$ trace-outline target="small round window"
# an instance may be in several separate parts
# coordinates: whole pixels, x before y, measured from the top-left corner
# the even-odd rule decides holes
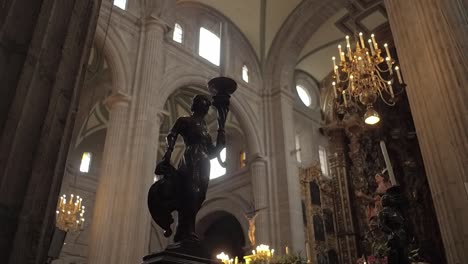
[[[311,98],[309,93],[303,86],[299,85],[296,86],[296,90],[297,92],[299,97],[304,104],[305,105],[308,107],[311,105]]]

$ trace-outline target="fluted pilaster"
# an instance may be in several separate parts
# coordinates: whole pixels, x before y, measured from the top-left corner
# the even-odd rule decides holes
[[[386,0],[385,2],[401,65],[403,76],[408,84],[407,92],[427,174],[446,252],[448,263],[465,263],[468,258],[468,193],[464,186],[468,180],[468,63],[467,55],[468,29],[466,18],[466,1],[452,0]]]
[[[270,244],[269,231],[270,224],[269,226],[268,214],[269,210],[268,205],[267,172],[266,161],[262,156],[257,156],[250,162],[250,168],[252,180],[252,185],[255,208],[260,210],[256,219],[256,240],[257,244]]]
[[[122,205],[126,212],[132,218],[126,218],[122,223],[120,238],[128,244],[128,253],[122,253],[118,263],[139,263],[144,255],[148,254],[148,249],[151,225],[151,219],[147,206],[147,197],[148,191],[153,181],[156,158],[160,119],[158,113],[160,108],[157,104],[159,86],[163,77],[163,71],[165,66],[164,53],[164,35],[168,29],[167,24],[159,18],[150,15],[144,19],[142,51],[139,61],[139,70],[137,74],[137,84],[134,88],[134,103],[132,107],[130,136],[127,151],[130,157],[126,162],[128,167],[126,172],[127,182],[126,190],[128,194]]]
[[[275,248],[283,248],[288,245],[293,251],[304,251],[305,243],[305,232],[302,217],[301,197],[298,166],[294,153],[295,145],[295,132],[293,114],[293,98],[288,92],[280,91],[265,97],[265,113],[267,124],[265,126],[270,128],[267,135],[267,153],[271,153],[271,158],[268,169],[269,214],[270,222],[270,231],[271,245]]]
[[[128,181],[125,173],[122,173],[125,169],[126,164],[124,159],[125,155],[125,146],[128,130],[129,108],[130,98],[124,94],[116,93],[107,98],[105,103],[109,106],[110,112],[99,181],[96,197],[92,222],[89,259],[89,263],[120,263],[117,258],[120,258],[124,254],[132,254],[121,239],[119,229],[122,228],[122,222],[124,218],[131,218],[135,216],[126,214],[123,210],[123,201],[127,195],[133,195],[128,193],[126,188]]]

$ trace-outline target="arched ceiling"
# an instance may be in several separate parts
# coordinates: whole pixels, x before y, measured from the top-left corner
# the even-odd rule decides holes
[[[324,79],[332,70],[331,57],[338,56],[337,45],[343,42],[345,34],[353,35],[353,31],[362,32],[368,35],[375,29],[383,24],[388,23],[383,0],[326,0],[331,1],[343,1],[348,6],[340,10],[326,21],[312,36],[308,41],[303,50],[297,63],[296,69],[306,72],[318,82]],[[178,0],[178,2],[197,2],[212,7],[227,17],[239,28],[249,41],[261,61],[267,56],[270,48],[275,40],[275,37],[288,17],[302,1],[308,0],[187,0]],[[357,26],[354,26],[353,17]]]
[[[230,19],[244,34],[250,42],[257,54],[258,58],[263,58],[267,54],[276,34],[288,16],[302,0],[179,0],[179,2],[198,2],[216,9]]]
[[[333,56],[338,57],[338,51],[337,47],[340,43],[344,49],[345,45],[345,35],[353,36],[353,32],[363,32],[366,38],[366,42],[372,32],[379,27],[388,22],[386,11],[382,0],[353,0],[347,7],[340,10],[326,21],[310,38],[302,51],[299,59],[296,68],[308,73],[318,82],[322,81],[332,70],[333,66],[331,59]],[[356,23],[352,22],[354,17]]]

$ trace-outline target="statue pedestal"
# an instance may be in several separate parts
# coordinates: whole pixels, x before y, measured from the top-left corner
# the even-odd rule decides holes
[[[189,255],[166,250],[162,252],[149,255],[143,258],[143,264],[221,264],[221,262],[209,259],[202,258],[190,255]]]
[[[167,264],[180,264],[184,263],[189,264],[221,264],[221,262],[219,261],[208,259],[209,255],[203,245],[197,240],[186,240],[181,242],[170,245],[164,251],[146,256],[143,259],[143,264],[154,264],[158,263]]]

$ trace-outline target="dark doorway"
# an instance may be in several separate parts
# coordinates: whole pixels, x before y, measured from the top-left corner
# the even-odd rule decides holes
[[[237,219],[233,216],[227,213],[223,213],[212,222],[206,229],[203,235],[204,241],[208,251],[213,259],[221,252],[228,254],[232,258],[238,255],[239,262],[243,260],[244,252],[243,248],[245,245],[245,240],[242,228],[240,224]]]

